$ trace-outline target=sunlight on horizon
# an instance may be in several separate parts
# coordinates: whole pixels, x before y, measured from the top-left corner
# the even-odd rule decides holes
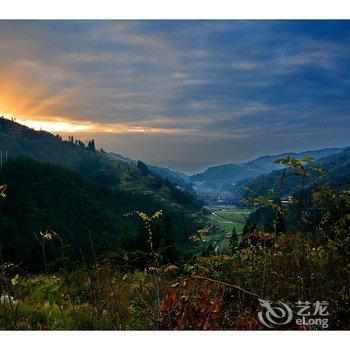
[[[58,105],[64,101],[67,97],[66,93],[57,94],[50,96],[45,96],[44,89],[41,85],[32,87],[31,91],[27,89],[16,92],[17,80],[12,78],[11,84],[7,84],[6,89],[0,90],[0,115],[8,119],[13,119],[19,123],[35,130],[44,130],[53,133],[96,133],[135,134],[179,134],[184,130],[175,129],[159,128],[145,125],[112,123],[84,120],[78,120],[66,115],[55,114]],[[27,85],[25,80],[21,80],[22,88]]]
[[[44,130],[50,132],[78,132],[91,131],[92,127],[87,124],[83,124],[73,123],[66,121],[55,121],[41,120],[21,119],[17,118],[16,121],[17,122],[35,130]]]
[[[42,130],[54,133],[83,133],[87,132],[92,133],[110,133],[121,134],[132,133],[136,134],[139,133],[162,134],[173,134],[179,132],[179,130],[173,129],[166,129],[132,125],[125,125],[110,123],[102,123],[82,121],[60,118],[53,118],[53,120],[43,119],[42,117],[38,117],[38,119],[30,118],[17,118],[12,114],[0,112],[0,116],[3,116],[8,119],[14,119],[15,122],[26,126],[35,130]]]

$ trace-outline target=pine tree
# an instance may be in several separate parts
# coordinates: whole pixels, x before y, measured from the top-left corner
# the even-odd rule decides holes
[[[95,146],[95,142],[93,138],[92,140],[88,142],[88,150],[91,151],[96,151]]]

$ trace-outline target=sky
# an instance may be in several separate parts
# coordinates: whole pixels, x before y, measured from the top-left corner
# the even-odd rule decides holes
[[[0,21],[0,114],[36,129],[43,129],[65,136],[72,135],[83,140],[94,138],[98,147],[147,162],[167,166],[188,172],[195,172],[213,164],[243,161],[267,154],[350,145],[350,21]]]

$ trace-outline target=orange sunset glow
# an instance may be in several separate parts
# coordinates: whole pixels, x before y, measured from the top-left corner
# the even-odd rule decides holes
[[[73,94],[72,90],[67,89],[58,93],[52,94],[49,88],[40,82],[28,81],[25,77],[19,78],[16,74],[7,81],[4,88],[0,90],[0,116],[10,119],[14,119],[20,123],[36,130],[44,130],[55,133],[83,133],[87,132],[92,133],[112,133],[119,134],[136,133],[159,134],[175,134],[181,131],[174,129],[160,128],[143,125],[145,123],[133,124],[128,122],[123,124],[119,123],[115,123],[101,122],[89,120],[78,120],[65,114],[57,115],[61,111],[65,112],[62,106],[72,105]],[[9,76],[5,72],[3,76]],[[85,110],[82,105],[81,110]]]
[[[0,115],[8,119],[14,119],[20,123],[36,130],[44,130],[55,133],[57,132],[68,133],[82,133],[86,132],[93,133],[114,133],[118,134],[135,133],[160,133],[169,134],[176,133],[177,129],[167,129],[127,124],[111,123],[106,123],[83,120],[76,120],[70,117],[53,115],[54,112],[60,105],[65,103],[64,95],[67,101],[69,97],[67,93],[54,96],[49,96],[43,100],[41,96],[45,92],[36,86],[31,90],[29,89],[23,94],[24,85],[17,89],[12,85],[7,89],[0,90]],[[17,90],[18,96],[15,95]]]

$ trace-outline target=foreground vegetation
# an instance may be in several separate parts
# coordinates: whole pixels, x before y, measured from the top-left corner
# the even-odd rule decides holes
[[[261,329],[262,326],[257,317],[259,306],[258,298],[287,301],[296,300],[327,300],[330,305],[330,329],[345,329],[349,327],[349,261],[332,243],[322,246],[300,235],[283,236],[278,237],[275,245],[270,247],[260,245],[243,249],[231,255],[218,255],[198,258],[189,263],[176,265],[169,264],[144,270],[131,270],[126,266],[116,266],[111,260],[98,263],[92,267],[71,272],[63,271],[57,274],[47,275],[26,275],[16,274],[16,267],[2,266],[1,277],[1,285],[4,292],[0,306],[0,328],[5,329],[114,329],[118,330],[139,329]]]
[[[314,170],[304,165],[313,161],[309,156],[302,161],[289,157],[277,160],[300,179],[300,186],[289,205],[283,206],[275,192],[250,197],[246,204],[256,209],[249,217],[241,236],[233,229],[226,251],[217,254],[206,244],[211,233],[210,225],[200,230],[190,238],[196,247],[196,254],[181,254],[172,248],[176,245],[171,238],[170,222],[162,210],[148,215],[143,212],[130,212],[127,216],[136,216],[141,223],[136,236],[126,236],[124,241],[137,243],[143,247],[143,265],[137,266],[134,261],[140,258],[127,249],[116,251],[107,245],[98,253],[91,238],[90,247],[92,261],[73,266],[66,263],[63,246],[61,260],[57,260],[56,273],[29,274],[21,264],[5,263],[1,256],[0,279],[0,329],[112,329],[116,330],[145,329],[211,330],[220,329],[262,329],[266,327],[259,321],[260,299],[288,304],[304,301],[311,304],[324,300],[329,304],[328,329],[349,329],[350,325],[350,243],[349,236],[350,214],[350,196],[347,188],[333,188],[326,186],[305,189],[305,180]],[[35,237],[42,245],[42,253],[34,258],[42,262],[45,269],[48,263],[45,249],[54,242],[60,242],[60,236],[54,231],[46,231]],[[324,329],[321,325],[297,323],[280,324],[279,329]],[[0,193],[2,197],[6,196],[6,186],[1,186]],[[283,189],[285,171],[280,180],[280,188]],[[158,232],[168,232],[164,237]]]

